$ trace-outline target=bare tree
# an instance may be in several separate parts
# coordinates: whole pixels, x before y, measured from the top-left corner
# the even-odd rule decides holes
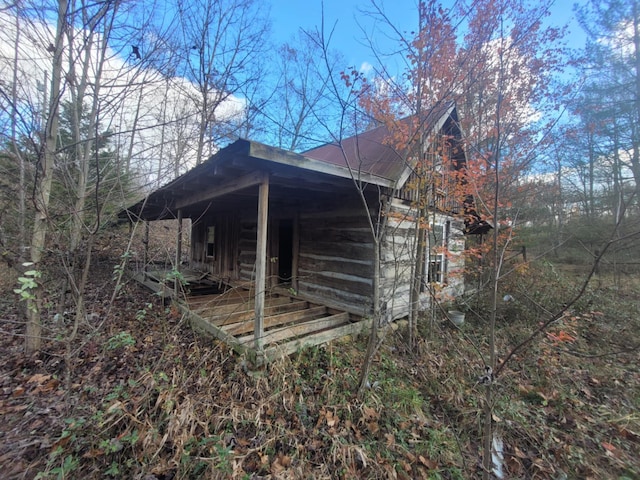
[[[536,152],[555,120],[533,121],[534,113],[546,112],[551,105],[549,75],[559,66],[560,52],[552,47],[560,33],[554,29],[543,29],[540,22],[548,12],[548,5],[528,9],[520,1],[478,2],[469,10],[460,2],[447,11],[436,2],[420,3],[419,23],[416,35],[412,38],[395,29],[379,4],[373,0],[370,12],[384,21],[399,40],[407,66],[403,76],[379,70],[385,88],[380,90],[384,95],[373,98],[367,110],[378,113],[379,118],[391,118],[398,112],[415,115],[419,119],[425,119],[431,110],[446,100],[456,100],[461,110],[462,128],[466,135],[467,162],[464,169],[465,195],[473,195],[482,217],[493,223],[491,277],[487,286],[493,305],[487,321],[488,350],[481,360],[484,372],[495,372],[497,367],[496,338],[496,320],[498,288],[503,277],[502,265],[505,248],[509,243],[511,222],[507,215],[508,194],[514,187],[520,175],[528,169],[536,158]],[[487,478],[491,470],[493,396],[491,374],[484,395],[484,467]],[[416,204],[416,217],[421,220],[426,216],[425,207],[432,204],[434,180],[438,175],[437,169],[426,168],[421,172],[416,172],[417,187],[423,199]],[[423,221],[424,231],[418,230],[415,237],[413,304],[417,296],[417,287],[421,281],[423,256],[429,222]],[[417,156],[426,153],[427,139],[419,137],[424,130],[414,128],[403,131],[396,141],[397,146],[415,143]]]
[[[266,110],[269,121],[275,125],[274,135],[278,147],[293,151],[301,151],[327,138],[319,138],[319,132],[335,130],[336,124],[336,111],[333,107],[330,92],[330,76],[337,73],[339,65],[344,65],[344,60],[334,52],[328,51],[326,62],[323,58],[323,51],[318,32],[308,31],[300,31],[295,39],[282,45],[277,52],[277,81],[274,94]]]
[[[253,0],[223,0],[186,2],[179,0],[176,6],[179,17],[179,40],[177,48],[181,49],[183,60],[182,66],[176,73],[185,77],[194,85],[196,90],[190,97],[198,117],[198,132],[195,162],[199,163],[215,152],[219,143],[235,130],[235,125],[224,124],[231,118],[241,112],[243,106],[241,100],[234,96],[245,89],[248,83],[259,82],[259,78],[248,77],[246,72],[252,72],[251,64],[259,61],[266,45],[265,39],[268,33],[268,25],[261,6]]]
[[[30,250],[31,264],[21,270],[29,273],[21,285],[20,293],[26,301],[27,312],[26,351],[31,354],[40,348],[42,332],[42,300],[44,296],[43,280],[51,275],[43,263],[45,252],[49,251],[48,239],[53,231],[57,237],[58,255],[66,269],[78,322],[84,315],[84,287],[90,263],[92,238],[103,223],[102,210],[119,184],[119,173],[114,173],[121,165],[117,155],[106,151],[106,146],[117,133],[113,129],[114,121],[143,72],[136,63],[123,61],[119,51],[130,48],[131,42],[122,31],[120,9],[125,2],[115,0],[97,5],[81,2],[72,7],[65,1],[58,2],[55,12],[57,23],[55,35],[48,33],[49,24],[41,5],[29,5],[29,10],[15,15],[27,24],[15,48],[11,101],[12,125],[12,151],[21,154],[15,158],[20,160],[29,149],[34,153],[33,188],[27,186],[25,163],[21,160],[19,192],[31,192],[29,208],[34,212]],[[40,68],[45,68],[45,78],[52,78],[49,86],[33,81],[27,73]],[[35,108],[29,92],[34,92],[40,104],[41,89],[47,102],[46,108]],[[20,122],[17,113],[28,112],[30,107],[34,116],[31,122]],[[19,216],[22,223],[26,209],[19,202]],[[18,148],[18,131],[25,142]],[[26,91],[22,96],[17,93],[17,84]],[[63,112],[65,121],[63,130],[59,119]],[[42,136],[38,131],[42,117]],[[19,71],[23,82],[17,82]],[[134,132],[137,116],[132,122]],[[61,297],[61,306],[64,302],[64,292]],[[64,191],[66,195],[54,193]]]
[[[51,191],[59,125],[58,115],[61,97],[63,54],[65,32],[69,26],[67,17],[69,6],[67,0],[59,0],[57,11],[57,26],[55,40],[52,45],[53,55],[51,70],[51,81],[49,97],[49,102],[44,131],[44,144],[38,156],[36,169],[37,169],[32,199],[35,212],[30,249],[32,271],[40,273],[41,263],[46,246],[47,236],[49,225],[49,203]],[[40,350],[42,333],[41,313],[44,291],[41,282],[37,281],[26,300],[26,330],[25,353],[31,354]]]

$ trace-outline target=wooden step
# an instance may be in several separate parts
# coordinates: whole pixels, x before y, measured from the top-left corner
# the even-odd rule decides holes
[[[323,315],[327,313],[327,308],[323,306],[319,306],[296,311],[283,313],[265,317],[264,322],[264,326],[265,330],[269,328],[290,323],[313,319]],[[250,321],[246,321],[238,323],[222,325],[222,330],[234,336],[254,331],[254,323],[252,317]]]
[[[225,314],[218,314],[206,316],[201,313],[198,314],[202,316],[218,326],[227,325],[240,322],[252,321],[255,317],[255,309],[248,309]],[[283,303],[272,305],[265,307],[264,312],[265,318],[274,315],[302,310],[309,308],[308,302],[304,301],[297,301],[295,302]]]
[[[303,336],[284,343],[271,346],[264,351],[264,358],[268,361],[270,361],[290,355],[303,348],[323,344],[335,339],[360,333],[369,330],[371,324],[371,320],[363,320],[353,323],[349,323],[330,329],[324,330],[308,335]]]
[[[348,322],[350,315],[346,312],[341,313],[304,322],[295,325],[282,327],[265,332],[264,337],[264,345],[274,344],[284,340],[288,340],[328,329],[332,329]],[[254,340],[254,335],[248,335],[237,340],[243,345]]]

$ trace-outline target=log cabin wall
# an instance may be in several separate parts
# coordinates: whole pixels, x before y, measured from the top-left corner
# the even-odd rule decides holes
[[[299,251],[297,280],[299,292],[307,297],[321,299],[330,306],[334,306],[358,315],[367,315],[371,310],[371,303],[373,283],[373,244],[369,225],[362,209],[362,208],[346,206],[335,210],[323,212],[301,212],[299,218]]]
[[[257,242],[257,223],[254,217],[253,221],[248,219],[240,221],[239,230],[239,240],[238,244],[239,254],[239,279],[250,281],[255,278],[255,266]]]
[[[385,236],[381,245],[380,286],[381,291],[380,296],[385,316],[384,320],[389,321],[406,316],[409,312],[412,268],[414,263],[415,226],[414,211],[408,207],[404,207],[401,202],[393,202],[387,221]]]
[[[237,217],[229,215],[204,216],[193,222],[191,238],[191,267],[203,271],[207,271],[217,278],[231,280],[236,280],[240,277],[239,266],[239,253],[238,249],[239,239],[239,221]],[[254,252],[255,250],[255,234],[254,236]],[[209,231],[213,226],[213,232]]]
[[[316,204],[312,207],[299,206],[295,213],[270,215],[268,237],[268,264],[267,287],[274,286],[285,280],[278,277],[281,252],[278,245],[286,239],[279,238],[279,233],[290,231],[294,238],[285,242],[291,249],[291,264],[293,268],[291,286],[304,298],[359,315],[370,313],[373,279],[373,246],[368,222],[356,202],[354,207],[347,206],[320,212]],[[256,227],[255,217],[236,220],[226,219],[228,228],[235,228],[236,233],[224,236],[221,220],[215,221],[217,242],[215,260],[206,256],[206,230],[209,220],[200,221],[194,228],[192,238],[193,265],[208,268],[214,275],[237,274],[232,278],[244,281],[253,281],[255,277]],[[278,229],[285,221],[288,229]],[[233,256],[236,261],[224,258]],[[236,269],[230,269],[235,261]]]
[[[411,280],[416,254],[415,242],[416,238],[415,208],[398,199],[393,199],[381,255],[381,301],[386,311],[385,320],[390,321],[407,316],[410,310]],[[442,247],[434,245],[434,235],[427,235],[427,244],[424,248],[425,256],[427,251],[437,251],[441,258],[442,277],[432,285],[438,299],[445,300],[461,294],[464,288],[464,262],[463,251],[464,247],[463,224],[450,216],[431,212],[429,222],[440,227],[448,233],[442,240]],[[420,295],[420,310],[426,310],[432,302],[430,290],[425,287]],[[429,260],[427,256],[425,271],[428,270]]]
[[[321,212],[317,206],[309,207],[301,206],[278,219],[277,213],[269,219],[267,287],[277,286],[283,279],[278,278],[280,256],[284,254],[279,248],[279,226],[283,220],[289,222],[294,239],[290,240],[292,272],[291,287],[305,298],[359,315],[370,314],[373,283],[373,245],[369,224],[356,202],[345,202],[351,204]],[[192,267],[206,271],[223,280],[253,281],[255,277],[255,259],[257,226],[255,217],[241,218],[229,215],[204,216],[194,223],[191,237]],[[415,260],[415,211],[402,200],[394,199],[382,245],[380,286],[382,303],[387,321],[405,317],[409,313],[412,267]],[[450,223],[443,281],[437,288],[442,298],[459,294],[464,286],[462,271],[464,264],[462,253],[464,246],[462,227],[449,216],[435,213],[435,224]],[[420,294],[421,309],[426,309],[431,303],[430,292],[426,290]],[[208,231],[209,227],[215,227],[213,251],[208,251]]]

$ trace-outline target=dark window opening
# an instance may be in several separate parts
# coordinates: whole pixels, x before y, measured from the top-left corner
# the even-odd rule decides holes
[[[207,226],[206,251],[206,257],[215,259],[215,226]]]
[[[443,269],[444,265],[442,255],[437,255],[429,261],[428,270],[428,274],[427,283],[443,283],[444,273]]]

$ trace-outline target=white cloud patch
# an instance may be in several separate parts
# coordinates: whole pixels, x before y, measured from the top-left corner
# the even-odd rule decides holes
[[[86,104],[96,95],[99,99],[100,121],[99,129],[113,131],[112,143],[122,156],[130,156],[129,162],[148,178],[164,183],[195,162],[195,139],[199,127],[198,112],[201,96],[194,84],[184,77],[166,77],[158,70],[141,65],[134,56],[124,58],[108,47],[101,68],[100,80],[97,76],[102,38],[94,34],[94,43],[89,55]],[[17,131],[27,135],[33,134],[46,110],[45,100],[49,94],[53,54],[50,47],[54,43],[55,25],[22,19],[19,25],[11,11],[5,10],[0,13],[0,119],[5,135],[9,135],[11,122],[17,122]],[[64,48],[62,99],[70,102],[72,89],[76,89],[82,73],[82,62],[85,58],[85,45],[79,41],[77,48],[69,49],[68,45]],[[231,95],[216,110],[216,117],[223,122],[243,114],[245,100]],[[14,76],[15,80],[18,116],[14,119],[12,104]],[[78,31],[76,36],[79,40],[86,33]],[[124,49],[124,54],[130,54],[130,49]],[[69,59],[74,58],[73,70]]]
[[[364,75],[367,76],[374,71],[373,65],[366,61],[362,63],[360,67],[359,72]]]

